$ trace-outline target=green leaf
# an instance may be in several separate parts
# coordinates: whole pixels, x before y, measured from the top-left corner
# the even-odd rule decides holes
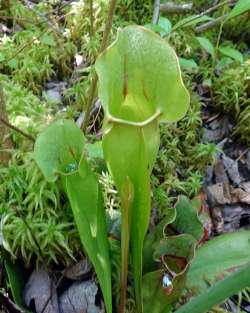
[[[34,149],[34,155],[35,159],[43,174],[48,181],[55,181],[58,173],[65,172],[70,170],[67,166],[71,164],[73,168],[74,164],[76,170],[80,160],[82,156],[85,140],[83,135],[80,129],[76,126],[74,122],[69,120],[60,120],[53,123],[42,132],[37,138]]]
[[[124,30],[119,31],[117,40],[97,59],[96,68],[100,80],[99,87],[99,92],[108,122],[104,126],[107,130],[111,124],[122,122],[111,118],[117,118],[123,120],[132,122],[144,122],[154,117],[159,112],[160,121],[174,122],[182,118],[185,114],[187,110],[189,102],[189,95],[183,84],[180,73],[178,61],[175,53],[168,43],[152,32],[142,27],[134,26],[128,26]],[[114,66],[116,70],[110,71]]]
[[[243,61],[243,55],[237,50],[228,46],[226,47],[220,47],[219,50],[221,53],[235,60],[241,62],[239,63],[243,63],[244,59]]]
[[[27,308],[24,303],[22,295],[24,286],[25,284],[23,273],[22,271],[17,264],[14,264],[7,255],[5,252],[4,257],[4,262],[5,268],[7,273],[11,291],[15,304],[26,313],[32,313]]]
[[[156,269],[155,263],[153,257],[154,250],[157,245],[158,245],[160,240],[164,237],[164,230],[168,224],[172,223],[176,217],[176,210],[174,209],[168,209],[167,211],[166,209],[166,214],[162,220],[146,237],[144,242],[143,251],[143,272],[145,273],[150,272]]]
[[[126,283],[129,241],[131,240],[132,259],[137,309],[138,313],[142,312],[142,298],[141,294],[142,274],[142,252],[144,239],[148,226],[151,206],[150,191],[150,176],[156,157],[159,145],[159,138],[158,121],[176,121],[183,117],[188,107],[189,95],[182,82],[177,58],[171,47],[163,40],[152,32],[141,27],[135,26],[129,26],[118,33],[118,39],[96,60],[96,69],[99,79],[99,94],[105,113],[103,144],[104,154],[108,167],[113,177],[121,198],[122,208],[122,272],[124,276],[122,282]]]
[[[219,279],[221,279],[237,268],[243,266],[249,262],[250,262],[250,231],[242,231],[233,233],[221,235],[209,241],[197,250],[195,258],[191,264],[187,276],[186,288],[193,294],[198,294],[205,291],[209,286],[213,284]]]
[[[176,30],[177,28],[194,26],[198,24],[198,23],[210,21],[215,19],[210,17],[210,16],[205,15],[203,16],[195,15],[191,15],[181,20],[174,25],[172,30]]]
[[[97,178],[91,169],[84,157],[84,147],[85,139],[82,132],[73,121],[65,120],[61,120],[52,124],[39,135],[35,144],[35,149],[34,153],[36,162],[48,180],[52,181],[56,179],[56,174],[61,174],[62,182],[68,196],[83,247],[86,253],[93,264],[102,290],[106,308],[108,313],[112,312],[111,273],[110,267],[109,250],[107,235],[105,212],[103,205],[102,195]]]
[[[181,68],[186,69],[196,69],[194,70],[198,69],[198,66],[196,62],[192,59],[179,58],[179,61]]]
[[[188,234],[182,234],[180,235],[167,237],[161,240],[155,248],[154,255],[154,259],[160,261],[162,256],[164,258],[165,264],[168,270],[178,275],[184,274],[188,266],[194,256],[195,249],[197,242],[194,237]]]
[[[232,59],[233,58],[226,57],[222,57],[218,63],[216,65],[216,69],[219,70],[223,69],[225,67],[234,62]]]
[[[158,23],[159,24],[146,24],[145,27],[146,28],[151,30],[160,34],[161,37],[164,37],[168,35],[171,31],[172,25],[170,21],[166,18],[164,17],[160,17]]]
[[[228,19],[230,19],[237,16],[242,14],[250,10],[250,1],[248,0],[239,0],[236,4],[235,6],[229,14],[227,18]]]
[[[164,37],[168,35],[171,31],[172,25],[170,21],[170,20],[165,17],[159,17],[158,25],[162,28],[162,31],[160,33],[161,37]]]
[[[214,59],[215,56],[215,49],[213,45],[210,41],[210,40],[204,37],[196,37],[196,38],[203,49],[207,51]]]
[[[193,299],[176,311],[176,313],[186,313],[190,312],[195,313],[202,313],[206,312],[214,306],[221,303],[225,300],[231,296],[236,294],[240,291],[249,286],[250,276],[250,264],[248,263],[247,265],[240,269],[236,271],[224,279],[218,282],[213,286],[199,296]]]
[[[201,222],[198,217],[198,213],[196,208],[195,208],[190,200],[185,196],[179,196],[176,206],[176,218],[171,225],[171,229],[173,230],[174,228],[174,233],[181,234],[188,234],[192,235],[198,242],[202,237],[203,235],[203,227]]]
[[[154,256],[160,260],[164,257],[164,267],[160,270],[148,273],[143,276],[143,290],[144,312],[148,313],[152,312],[157,313],[166,312],[170,309],[169,305],[179,299],[184,285],[187,271],[186,270],[192,258],[193,260],[196,241],[191,235],[185,235],[174,236],[163,239],[157,246]],[[171,274],[170,278],[172,283],[172,289],[168,291],[163,287],[162,282],[163,277],[166,273]]]
[[[76,173],[62,177],[71,206],[82,244],[88,256],[93,264],[101,286],[106,306],[107,312],[112,313],[111,275],[109,252],[109,247],[108,243],[105,213],[101,190],[97,178],[86,161],[82,160],[79,167],[79,171]]]

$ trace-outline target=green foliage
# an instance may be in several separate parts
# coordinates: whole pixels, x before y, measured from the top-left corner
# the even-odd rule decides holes
[[[23,270],[18,264],[14,264],[10,259],[6,252],[3,255],[5,269],[7,273],[11,291],[12,293],[13,298],[15,302],[18,306],[20,308],[26,313],[32,313],[32,312],[28,310],[24,304],[23,297],[22,299],[22,294],[24,286],[24,274],[22,270]]]
[[[199,207],[182,195],[176,204],[176,208],[167,210],[166,215],[154,229],[146,237],[144,248],[144,265],[143,291],[145,306],[145,312],[170,312],[173,307],[179,307],[180,303],[187,302],[187,304],[177,310],[177,312],[192,312],[197,309],[197,312],[203,312],[212,306],[221,302],[227,297],[239,291],[247,286],[246,281],[239,277],[237,282],[241,281],[242,284],[232,282],[231,289],[226,285],[231,281],[233,271],[237,277],[237,269],[242,268],[249,263],[249,231],[245,231],[222,235],[213,239],[202,245],[203,229],[198,215]],[[164,288],[160,282],[165,274],[168,274],[172,285],[171,289]],[[197,305],[194,310],[193,306],[197,300]],[[214,296],[209,297],[211,291]],[[191,307],[192,302],[192,309],[185,309]],[[220,286],[219,290],[216,286]]]
[[[93,63],[96,57],[98,52],[102,33],[104,26],[105,19],[107,8],[107,2],[103,0],[97,0],[93,1],[93,25],[91,26],[90,8],[88,1],[79,0],[81,1],[74,2],[67,8],[65,9],[66,15],[65,25],[67,29],[71,39],[80,49],[79,53],[86,57],[90,63]],[[92,31],[91,27],[93,27]]]
[[[10,14],[17,18],[29,19],[35,23],[26,25],[24,25],[26,28],[15,33],[11,36],[5,36],[1,37],[0,54],[0,64],[2,72],[13,76],[14,81],[28,88],[39,95],[41,91],[44,83],[49,79],[56,77],[59,73],[63,76],[71,74],[71,65],[73,57],[76,52],[76,48],[72,42],[68,40],[66,36],[57,34],[50,29],[47,31],[47,24],[43,23],[36,27],[37,21],[37,15],[32,12],[21,4],[16,2],[11,5]],[[57,69],[55,72],[55,65]]]
[[[240,113],[249,103],[247,95],[248,85],[248,78],[250,73],[249,66],[249,62],[245,62],[245,63],[239,66],[235,64],[233,64],[228,68],[221,72],[219,76],[214,79],[214,83],[213,85],[216,103],[217,106],[237,118]]]
[[[98,181],[89,164],[85,159],[84,150],[85,139],[80,129],[76,126],[74,122],[66,120],[62,120],[54,123],[41,133],[37,139],[34,150],[35,160],[48,181],[55,181],[56,175],[60,174],[64,188],[68,197],[82,244],[86,253],[93,264],[102,289],[103,294],[106,307],[108,313],[112,313],[111,277],[111,273],[105,216],[101,191]]]
[[[7,75],[0,75],[0,83],[3,88],[6,106],[7,111],[10,122],[16,126],[24,130],[29,133],[34,134],[38,133],[39,131],[47,121],[47,120],[52,112],[52,108],[46,102],[42,101],[29,90],[13,80],[9,79]],[[23,138],[21,138],[19,134],[12,132],[16,143],[20,143],[23,142]]]
[[[186,287],[188,291],[195,295],[202,293],[210,286],[214,284],[217,280],[225,277],[232,271],[247,264],[249,261],[250,256],[249,249],[249,241],[250,235],[249,231],[241,231],[239,232],[225,234],[210,240],[197,250],[196,256],[190,267],[187,277]]]
[[[151,122],[154,126],[136,124],[150,117],[154,111],[155,102],[149,103],[142,97],[141,80],[148,82],[147,90],[156,89],[162,85],[161,67],[164,62],[153,61],[158,51],[152,53],[145,61],[140,57],[128,72],[128,77],[135,75],[136,79],[124,89],[124,75],[120,76],[116,73],[127,71],[123,61],[126,43],[121,44],[118,54],[109,58],[113,68],[105,76],[105,85],[102,91],[104,107],[109,101],[110,110],[104,109],[111,115],[111,123],[104,124],[104,150],[113,178],[106,170],[102,155],[85,145],[83,159],[81,143],[78,139],[79,130],[71,136],[66,134],[66,141],[79,148],[77,158],[64,161],[70,166],[66,169],[60,162],[44,162],[42,166],[51,165],[49,179],[61,176],[64,186],[64,192],[59,182],[47,182],[41,174],[30,153],[14,150],[8,168],[0,168],[0,210],[4,239],[4,246],[14,258],[21,257],[29,267],[33,260],[40,262],[70,264],[74,258],[78,258],[81,244],[65,194],[66,190],[85,251],[92,258],[110,312],[110,284],[111,274],[114,303],[119,305],[120,277],[124,271],[121,265],[120,232],[120,208],[134,207],[132,217],[136,222],[132,234],[133,245],[131,262],[139,264],[143,238],[138,230],[141,226],[146,232],[150,207],[150,196],[154,195],[152,206],[157,211],[160,222],[146,239],[144,248],[143,281],[144,312],[160,313],[165,306],[165,313],[175,309],[186,278],[186,290],[181,301],[205,291],[212,292],[208,287],[235,266],[241,266],[249,261],[248,232],[219,237],[199,248],[188,272],[184,271],[174,282],[174,293],[169,298],[161,284],[163,274],[179,267],[166,255],[170,250],[177,256],[185,254],[185,260],[191,261],[200,231],[196,212],[184,196],[174,210],[170,209],[180,193],[192,198],[200,191],[205,166],[213,162],[217,146],[200,142],[202,127],[201,113],[202,107],[201,100],[195,91],[198,84],[208,90],[218,111],[228,112],[236,124],[234,134],[245,143],[250,143],[249,63],[246,59],[247,43],[249,32],[249,12],[239,15],[249,8],[246,0],[238,1],[233,9],[226,5],[210,16],[192,16],[170,15],[166,18],[161,16],[157,25],[151,25],[152,0],[118,0],[110,38],[113,39],[117,28],[136,23],[145,24],[176,48],[183,71],[184,82],[191,94],[191,104],[185,117],[178,124],[160,124],[160,150],[155,157],[159,140],[156,120]],[[1,71],[0,82],[3,86],[9,118],[12,124],[35,136],[52,119],[64,116],[76,118],[87,102],[93,67],[100,45],[107,9],[107,0],[93,0],[93,21],[90,16],[89,1],[68,2],[61,10],[54,10],[57,0],[43,1],[32,5],[35,10],[45,15],[56,28],[64,30],[62,34],[53,31],[46,21],[20,1],[10,0],[10,8],[1,10],[1,15],[15,17],[6,24],[15,31],[7,35],[2,33],[0,40],[0,65]],[[71,86],[64,94],[69,105],[65,114],[57,107],[38,98],[47,80],[64,78]],[[106,237],[105,220],[101,192],[97,179],[102,187],[109,237],[112,271],[106,270],[106,277],[95,252],[99,249],[107,258],[107,242],[103,251],[100,243]],[[218,27],[196,37],[192,29],[219,16],[224,12],[230,17],[223,25],[222,33],[218,35]],[[137,299],[139,271],[135,270],[135,283],[130,272],[127,289],[127,312],[134,312],[134,287],[137,283]],[[11,131],[16,147],[28,152],[33,148],[16,132]],[[193,1],[196,12],[210,8],[212,1]],[[121,112],[115,111],[113,103],[119,104],[128,90],[129,94]],[[92,239],[96,223],[103,234],[95,244]],[[83,63],[73,71],[73,58],[77,54],[83,58]],[[56,141],[49,152],[64,155],[60,144]],[[119,85],[118,92],[109,89],[110,77],[117,75],[114,86]],[[179,237],[169,233],[168,223],[184,234]],[[152,173],[152,195],[149,186],[149,177],[156,156],[156,161]],[[191,239],[188,227],[198,233],[195,240]],[[148,74],[148,63],[157,73]],[[146,148],[152,137],[155,147]],[[97,128],[101,125],[102,111],[98,118]],[[99,174],[98,178],[93,174],[90,168],[94,168]],[[94,207],[102,213],[94,216]],[[112,63],[114,59],[120,59],[115,64],[116,72]],[[137,70],[138,66],[143,68],[141,76]],[[152,85],[152,77],[157,77],[156,82]],[[125,238],[131,232],[127,228]],[[152,52],[151,37],[149,50]],[[127,168],[122,170],[123,161]],[[119,180],[122,174],[124,184]],[[222,289],[215,289],[219,295]],[[142,138],[141,133],[145,134],[146,140]],[[165,99],[163,92],[159,97]],[[164,86],[166,93],[171,92]],[[50,137],[53,143],[53,131]],[[107,52],[115,51],[114,47]],[[87,232],[89,241],[85,239]]]
[[[213,45],[210,41],[210,40],[204,37],[196,37],[196,38],[203,49],[205,49],[212,57],[213,59],[215,56],[215,49]]]
[[[227,18],[229,19],[234,18],[237,16],[250,10],[250,3],[248,1],[242,0],[238,0],[236,4],[232,10],[229,14]]]
[[[153,312],[157,313],[164,312],[169,312],[179,298],[184,287],[186,276],[188,272],[188,268],[194,257],[196,248],[203,235],[203,228],[198,216],[197,208],[184,196],[180,196],[175,208],[167,210],[166,215],[156,227],[146,236],[144,247],[144,260],[145,264],[144,268],[143,285],[143,296],[145,312]],[[162,282],[165,275],[169,278],[170,287],[163,286]]]
[[[249,87],[249,78],[250,72],[249,61],[245,61],[243,64],[239,65],[233,64],[220,73],[220,75],[215,79],[213,84],[216,104],[219,109],[222,109],[230,114],[232,118],[236,123],[234,134],[242,140],[242,142],[249,143],[250,141],[249,115],[250,110]]]
[[[99,95],[105,111],[105,118],[103,144],[104,154],[109,169],[113,177],[121,198],[122,227],[121,225],[122,243],[121,310],[124,310],[127,279],[129,246],[131,241],[131,250],[135,290],[136,303],[138,312],[142,312],[141,284],[142,276],[142,251],[144,238],[148,227],[150,211],[150,176],[159,146],[159,134],[157,120],[168,121],[175,121],[183,117],[187,109],[189,97],[181,79],[177,59],[172,49],[162,40],[151,32],[139,27],[128,27],[118,33],[117,41],[100,56],[95,64],[99,78]],[[110,71],[115,65],[116,71]],[[161,80],[159,85],[158,76]]]
[[[224,279],[219,281],[214,285],[209,288],[208,290],[192,300],[188,303],[176,311],[176,313],[184,313],[189,312],[198,313],[202,313],[213,307],[215,304],[219,304],[229,297],[232,296],[243,289],[249,286],[250,274],[250,270],[249,272],[250,267],[249,262],[247,265],[240,269],[234,272]]]
[[[185,117],[176,125],[160,125],[161,142],[160,148],[153,171],[152,184],[153,182],[153,207],[157,208],[160,216],[165,215],[165,210],[173,205],[176,200],[176,196],[180,193],[184,194],[192,198],[199,192],[202,184],[202,179],[205,169],[208,164],[212,164],[216,154],[216,145],[208,143],[200,143],[200,133],[202,128],[201,111],[201,103],[198,96],[194,95],[191,99],[190,107]]]
[[[150,0],[118,0],[117,3],[117,15],[120,19],[115,20],[115,24],[124,26],[130,24],[135,24],[142,25],[149,22],[151,20],[152,10],[152,1]]]
[[[36,262],[52,262],[70,264],[79,251],[79,239],[73,223],[73,219],[67,204],[60,196],[61,190],[55,183],[50,183],[46,182],[35,163],[31,154],[16,152],[13,156],[8,168],[0,168],[0,206],[2,218],[2,228],[4,239],[4,247],[9,251],[13,258],[21,257],[28,266],[33,256],[37,258]]]

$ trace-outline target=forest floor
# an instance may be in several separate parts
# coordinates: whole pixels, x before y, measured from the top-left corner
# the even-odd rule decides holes
[[[60,119],[73,119],[80,128],[83,124],[89,97],[95,62],[98,55],[108,9],[107,0],[94,0],[92,10],[86,1],[23,1],[11,0],[1,2],[0,9],[0,230],[0,313],[12,312],[63,313],[80,312],[95,313],[104,311],[102,301],[92,266],[82,252],[81,244],[70,207],[60,184],[47,182],[34,161],[33,152],[34,140],[52,121]],[[150,222],[150,231],[165,217],[166,210],[174,206],[179,195],[184,195],[190,199],[199,198],[206,215],[204,223],[209,239],[227,233],[250,229],[250,16],[248,11],[227,19],[236,1],[209,1],[197,0],[185,9],[179,0],[172,8],[173,3],[162,4],[160,12],[148,1],[135,0],[131,1],[118,1],[108,43],[114,42],[118,28],[133,24],[143,25],[155,32],[173,47],[178,56],[184,82],[191,96],[190,107],[185,117],[179,123],[160,125],[161,145],[151,177],[152,193],[152,214]],[[90,143],[101,143],[103,110],[96,93],[85,135]],[[119,211],[120,201],[113,181],[105,166],[99,176],[107,212]],[[247,288],[241,295],[230,298],[225,305],[212,312],[250,312],[250,292]],[[119,227],[120,218],[119,214],[112,219],[110,230]],[[153,11],[159,18],[158,23],[152,23]],[[101,155],[100,146],[95,152]]]

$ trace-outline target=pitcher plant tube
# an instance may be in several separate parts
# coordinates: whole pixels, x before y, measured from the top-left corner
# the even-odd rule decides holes
[[[176,122],[184,116],[188,108],[189,102],[189,94],[182,82],[180,69],[177,57],[174,51],[167,42],[152,32],[142,27],[136,26],[129,26],[118,32],[117,40],[99,56],[96,62],[96,69],[99,80],[99,94],[105,113],[103,132],[103,144],[104,156],[117,188],[121,199],[122,224],[121,229],[121,280],[120,303],[120,313],[125,313],[129,251],[131,250],[136,307],[138,313],[143,313],[142,296],[142,253],[144,240],[148,227],[151,207],[150,190],[150,176],[159,147],[159,132],[158,123],[163,122]]]

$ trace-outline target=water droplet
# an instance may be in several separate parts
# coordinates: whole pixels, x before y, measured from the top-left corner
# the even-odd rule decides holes
[[[68,164],[66,168],[66,172],[69,173],[77,170],[78,168],[78,164],[76,163],[71,163],[69,164]]]
[[[162,285],[167,294],[171,294],[173,290],[173,286],[171,277],[166,273],[165,272],[162,278]]]

